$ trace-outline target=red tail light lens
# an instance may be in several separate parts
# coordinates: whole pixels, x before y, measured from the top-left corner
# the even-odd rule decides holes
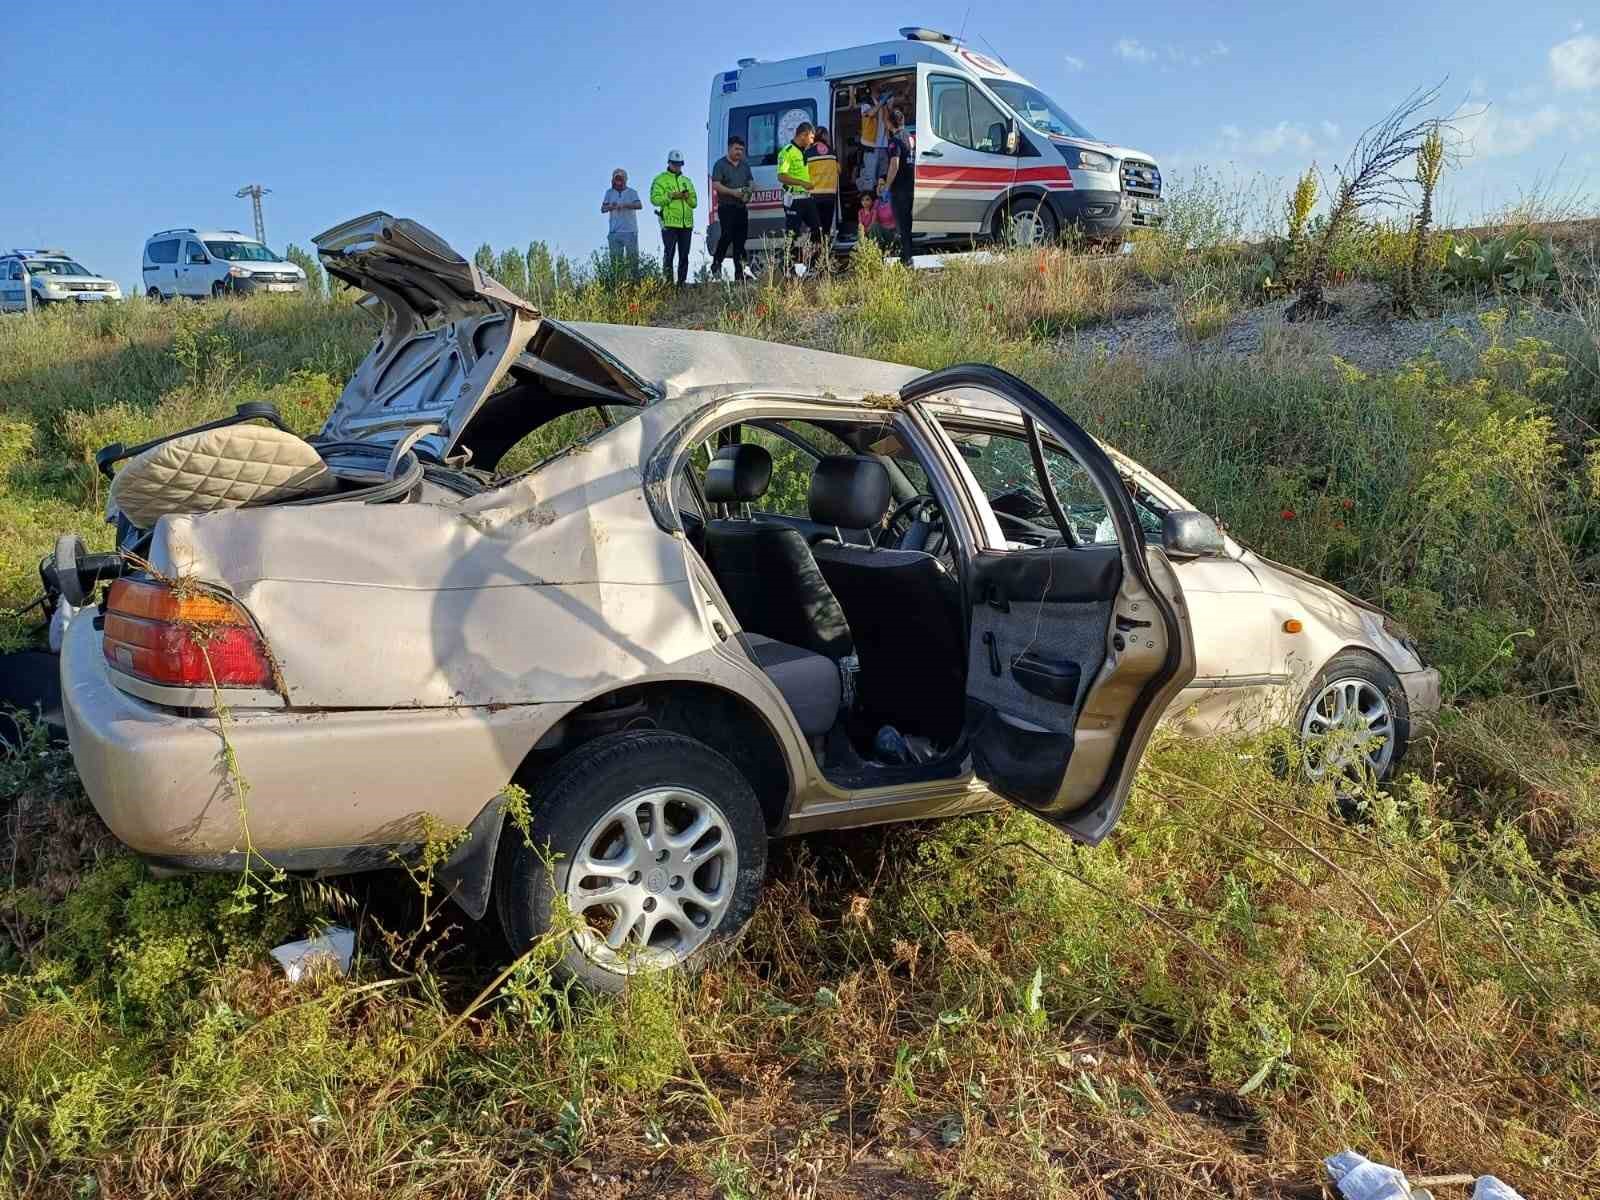
[[[192,688],[228,687],[272,688],[273,683],[270,659],[247,613],[233,600],[213,593],[176,588],[166,583],[122,578],[112,585],[107,600],[103,641],[105,660],[115,669],[156,684]]]

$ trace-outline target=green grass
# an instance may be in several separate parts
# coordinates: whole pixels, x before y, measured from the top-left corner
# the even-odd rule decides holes
[[[560,296],[562,314],[703,325],[935,367],[976,358],[1022,373],[1086,426],[1156,470],[1265,554],[1321,574],[1397,609],[1446,677],[1450,704],[1438,729],[1358,825],[1330,818],[1329,797],[1273,775],[1277,738],[1157,745],[1116,836],[1090,852],[1016,813],[788,843],[740,957],[692,981],[642,986],[614,1002],[564,992],[538,953],[482,998],[507,956],[492,928],[438,923],[414,937],[421,906],[404,874],[288,888],[284,900],[239,912],[225,880],[151,879],[98,825],[64,759],[38,751],[0,765],[0,998],[0,1195],[384,1196],[630,1194],[1175,1197],[1309,1194],[1319,1157],[1350,1144],[1417,1173],[1496,1172],[1532,1195],[1600,1195],[1600,628],[1600,470],[1592,442],[1600,420],[1593,325],[1555,342],[1532,340],[1514,316],[1491,316],[1483,353],[1462,346],[1384,377],[1293,352],[1154,365],[1070,352],[1070,332],[1129,309],[1139,262],[1028,253],[915,279],[870,258],[858,272],[669,300],[657,284]],[[102,441],[139,439],[267,397],[312,431],[376,331],[371,317],[341,302],[275,297],[213,306],[145,306],[0,322],[0,605],[29,599],[35,563],[62,528],[95,533],[104,499],[88,461]],[[264,948],[330,918],[358,924],[362,948],[352,976],[291,988],[264,959]]]

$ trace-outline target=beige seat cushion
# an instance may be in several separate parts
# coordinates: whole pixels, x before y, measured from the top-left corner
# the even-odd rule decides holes
[[[150,529],[163,514],[203,512],[277,502],[328,492],[336,487],[335,477],[312,446],[297,436],[271,427],[236,425],[178,437],[144,451],[128,461],[115,476],[110,487],[110,504],[139,528]]]

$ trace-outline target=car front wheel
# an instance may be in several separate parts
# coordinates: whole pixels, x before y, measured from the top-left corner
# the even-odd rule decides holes
[[[1302,749],[1302,770],[1313,779],[1332,777],[1338,791],[1353,791],[1366,782],[1387,782],[1404,756],[1409,738],[1409,712],[1405,692],[1396,674],[1378,658],[1362,651],[1346,650],[1334,656],[1314,680],[1302,706],[1299,727]]]
[[[1028,248],[1052,245],[1059,239],[1059,228],[1053,212],[1043,201],[1035,198],[1025,198],[1015,202],[1001,218],[1001,238],[1007,245],[1017,248]]]
[[[532,800],[531,848],[520,831],[507,827],[495,879],[499,915],[514,952],[552,933],[561,938],[560,972],[598,991],[619,992],[632,974],[675,968],[697,969],[726,955],[754,911],[765,872],[767,832],[759,802],[742,774],[724,757],[692,738],[658,731],[627,731],[596,739],[569,754],[543,777]]]

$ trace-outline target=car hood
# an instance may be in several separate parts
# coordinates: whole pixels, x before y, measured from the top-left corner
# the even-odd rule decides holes
[[[1142,151],[1124,146],[1090,138],[1078,138],[1055,135],[1049,135],[1050,142],[1055,145],[1094,150],[1120,160],[1131,158],[1152,163],[1156,161],[1154,157]]]
[[[85,283],[108,284],[114,282],[108,278],[87,274],[60,275],[40,272],[31,274],[31,278],[42,283]]]
[[[323,266],[330,275],[373,295],[387,309],[383,328],[373,347],[346,386],[320,435],[321,441],[390,444],[406,439],[441,461],[485,398],[497,387],[539,323],[537,310],[465,259],[437,235],[416,222],[375,211],[332,228],[313,239]]]
[[[290,273],[303,278],[305,273],[297,264],[286,260],[271,262],[253,260],[249,261],[217,260],[248,273],[262,272],[272,274]]]

